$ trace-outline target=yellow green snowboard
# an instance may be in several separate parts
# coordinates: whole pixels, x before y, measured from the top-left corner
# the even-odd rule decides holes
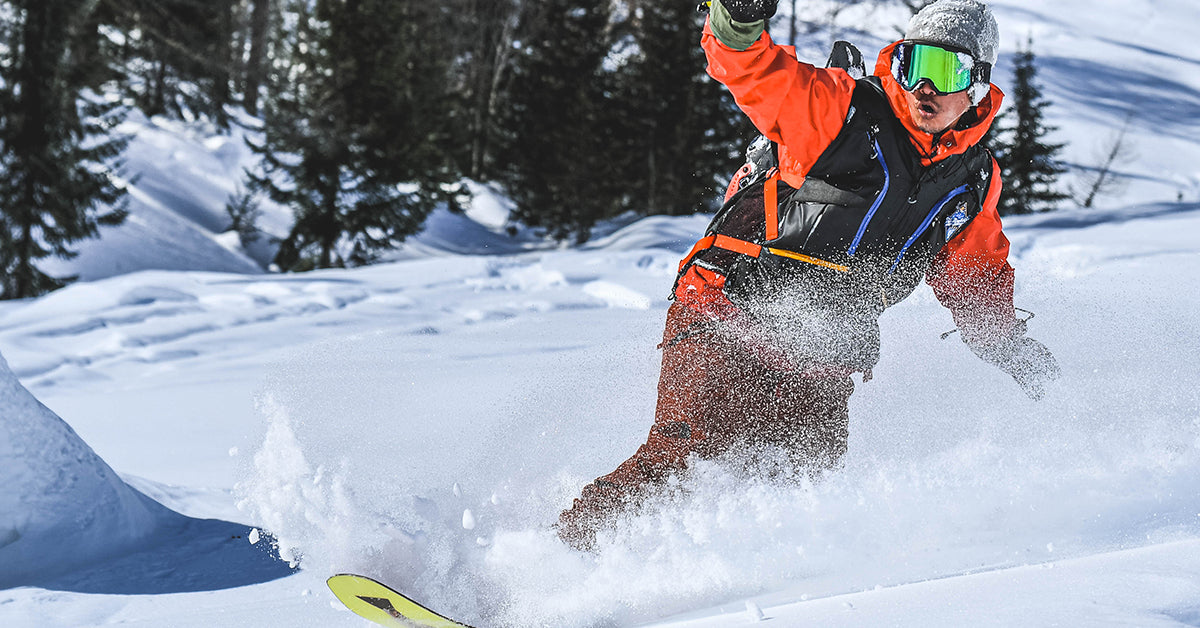
[[[343,604],[352,611],[362,617],[383,626],[408,628],[471,628],[471,627],[447,618],[428,609],[398,592],[370,578],[351,574],[340,574],[330,577],[327,581],[329,588]]]

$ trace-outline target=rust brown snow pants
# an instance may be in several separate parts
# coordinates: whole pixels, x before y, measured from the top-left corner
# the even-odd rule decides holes
[[[848,372],[799,373],[766,366],[760,357],[706,316],[676,302],[669,309],[664,333],[663,352],[655,420],[648,437],[635,454],[610,473],[585,486],[580,497],[559,518],[558,535],[569,544],[580,549],[591,549],[597,529],[611,524],[618,515],[634,505],[638,498],[673,474],[685,470],[689,456],[712,459],[740,447],[775,446],[786,453],[795,472],[834,464],[847,450],[848,401],[854,387]]]

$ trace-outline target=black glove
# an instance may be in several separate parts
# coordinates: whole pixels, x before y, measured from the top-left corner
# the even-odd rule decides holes
[[[749,23],[767,19],[776,14],[778,0],[717,0],[725,7],[733,21],[744,23]]]
[[[1061,377],[1061,370],[1055,358],[1046,346],[1039,342],[1023,335],[1023,324],[1018,333],[1011,338],[997,344],[984,347],[971,347],[974,352],[985,360],[995,365],[1013,378],[1031,399],[1040,400],[1045,394],[1045,384]]]

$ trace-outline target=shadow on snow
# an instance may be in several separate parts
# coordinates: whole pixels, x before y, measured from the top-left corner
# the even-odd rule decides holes
[[[279,557],[271,537],[264,535],[257,544],[251,544],[247,538],[251,530],[247,525],[212,519],[196,519],[170,512],[153,535],[136,548],[124,554],[45,577],[35,577],[21,584],[52,590],[102,594],[159,594],[210,591],[263,583],[293,574],[297,571]]]
[[[1044,75],[1043,81],[1053,100],[1070,104],[1072,115],[1079,116],[1089,109],[1097,121],[1118,127],[1128,115],[1134,127],[1193,142],[1200,137],[1200,109],[1194,104],[1200,100],[1200,92],[1184,83],[1167,78],[1160,74],[1111,66],[1098,61],[1050,56],[1039,56],[1037,62]]]

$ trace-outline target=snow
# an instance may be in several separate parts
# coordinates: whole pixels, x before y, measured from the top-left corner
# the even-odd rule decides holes
[[[482,625],[728,625],[752,621],[754,608],[789,625],[955,625],[985,615],[997,625],[1048,624],[1070,617],[1132,625],[1190,621],[1200,605],[1200,419],[1194,338],[1199,249],[1200,205],[1161,204],[1098,212],[1068,211],[1010,221],[1021,306],[1037,311],[1032,333],[1055,349],[1068,375],[1038,404],[956,342],[936,339],[952,321],[925,289],[884,317],[885,361],[852,400],[851,448],[844,469],[806,487],[781,487],[705,464],[686,498],[627,520],[596,557],[576,555],[555,541],[548,526],[584,482],[616,465],[642,441],[653,409],[658,336],[674,264],[691,242],[672,239],[672,226],[695,219],[648,219],[617,231],[606,246],[497,256],[449,255],[361,269],[283,276],[150,271],[72,286],[41,299],[0,306],[0,347],[25,385],[143,494],[189,516],[244,522],[237,535],[267,529],[304,568],[291,577],[240,588],[168,593],[142,588],[109,594],[121,580],[108,560],[78,549],[125,551],[81,538],[66,560],[42,555],[35,568],[91,566],[90,588],[71,583],[0,592],[0,613],[10,625],[199,625],[219,619],[227,625],[361,625],[332,606],[320,580],[337,571],[363,571],[403,586],[436,607]],[[48,436],[67,429],[20,390],[6,395],[5,416],[34,417]],[[110,475],[87,503],[116,504],[130,489]],[[173,548],[163,561],[192,555],[181,532],[159,542]],[[7,497],[39,491],[6,480]],[[104,462],[92,457],[85,467],[103,477]],[[628,242],[661,242],[663,247],[624,247]],[[45,457],[55,469],[73,465]]]
[[[0,586],[10,587],[40,576],[47,570],[69,568],[130,549],[154,529],[156,505],[129,488],[62,420],[39,403],[18,381],[0,357],[0,415],[4,416],[0,441],[0,460],[6,470],[4,487],[0,495],[0,566]]]
[[[427,229],[384,265],[295,275],[266,274],[254,257],[222,244],[221,208],[249,157],[239,135],[213,136],[160,120],[135,120],[138,179],[132,224],[111,230],[63,267],[86,280],[39,299],[0,304],[0,588],[0,626],[364,626],[327,593],[325,576],[355,570],[396,585],[433,607],[479,626],[833,626],[1200,625],[1200,318],[1200,198],[1174,203],[1176,185],[1200,184],[1197,118],[1184,103],[1200,84],[1194,61],[1168,43],[1189,41],[1194,5],[1129,3],[1099,11],[1073,0],[1046,7],[1018,1],[993,3],[1008,45],[1026,22],[1037,26],[1054,88],[1085,84],[1087,90],[1053,92],[1063,136],[1088,139],[1124,118],[1108,95],[1112,76],[1143,63],[1127,88],[1155,96],[1136,132],[1142,158],[1125,166],[1141,178],[1107,207],[1006,220],[1017,277],[1017,305],[1037,312],[1030,333],[1056,352],[1065,374],[1038,403],[952,338],[937,339],[954,324],[926,287],[883,316],[883,361],[851,400],[851,446],[843,467],[802,486],[779,486],[716,463],[698,465],[694,478],[602,538],[597,555],[576,554],[556,541],[549,526],[585,482],[612,469],[643,441],[653,413],[661,328],[676,264],[705,226],[705,216],[615,221],[584,248],[558,248],[525,233],[506,235],[506,200],[482,185],[466,213],[437,212]],[[1143,40],[1140,9],[1158,34]],[[299,571],[271,557],[274,545]],[[266,228],[284,230],[272,208]]]
[[[102,238],[81,242],[77,248],[79,255],[74,260],[48,262],[44,267],[49,273],[74,274],[87,281],[146,269],[177,270],[199,269],[241,273],[261,272],[261,264],[241,250],[233,250],[219,236],[230,226],[224,207],[242,183],[242,167],[250,164],[252,153],[244,140],[247,134],[240,126],[229,135],[214,135],[162,118],[149,119],[135,112],[116,130],[134,138],[125,153],[125,172],[138,175],[127,181],[130,217],[119,227],[102,227]],[[285,231],[280,210],[266,212],[262,227],[274,232]]]
[[[255,547],[243,541],[244,526],[223,521],[193,519],[170,510],[125,483],[65,422],[33,397],[0,357],[0,465],[5,471],[0,497],[0,588],[34,585],[49,589],[111,594],[193,591],[263,582],[291,573],[266,546]]]

